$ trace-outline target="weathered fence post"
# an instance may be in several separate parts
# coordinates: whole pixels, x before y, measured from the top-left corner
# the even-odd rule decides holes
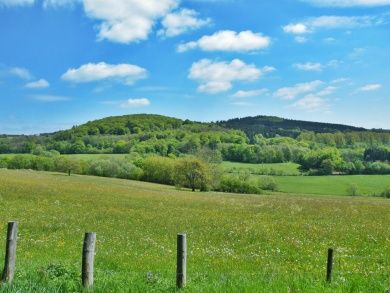
[[[178,234],[177,237],[177,265],[176,282],[177,288],[184,288],[186,285],[186,277],[187,255],[187,247],[186,234]]]
[[[94,280],[94,261],[95,249],[96,237],[96,233],[92,232],[88,232],[90,233],[85,233],[82,255],[82,284],[84,288],[88,289],[92,288]]]
[[[327,282],[331,282],[332,277],[333,263],[333,249],[331,248],[328,249],[327,265],[327,269],[326,280]]]
[[[16,251],[17,240],[18,224],[17,222],[10,222],[8,223],[7,232],[6,249],[5,258],[5,263],[2,277],[2,281],[11,284],[13,280],[15,271]]]

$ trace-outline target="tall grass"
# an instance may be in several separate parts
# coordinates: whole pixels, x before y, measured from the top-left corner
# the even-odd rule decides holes
[[[389,230],[390,200],[382,198],[289,195],[285,194],[259,195],[236,195],[216,193],[197,193],[177,190],[173,187],[134,181],[73,175],[69,177],[61,174],[29,171],[0,170],[0,244],[5,242],[6,221],[18,219],[20,227],[17,261],[17,274],[12,292],[73,292],[79,290],[79,278],[83,232],[88,231],[97,231],[96,280],[95,292],[175,292],[175,255],[176,233],[186,231],[188,239],[188,287],[184,292],[383,292],[390,287],[390,255]],[[325,278],[326,251],[328,247],[335,247],[334,283],[326,285]],[[4,256],[4,249],[0,249],[0,257]]]

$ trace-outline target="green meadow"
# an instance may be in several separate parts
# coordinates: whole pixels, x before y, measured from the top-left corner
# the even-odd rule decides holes
[[[358,195],[367,196],[378,196],[386,189],[390,187],[390,175],[356,175],[340,176],[336,175],[334,176],[296,176],[292,177],[286,176],[275,176],[279,191],[288,193],[311,194],[334,195],[351,195],[349,190],[353,185],[356,188]]]
[[[283,163],[261,164],[242,163],[232,162],[228,162],[226,161],[222,163],[223,170],[230,173],[235,173],[245,171],[254,174],[271,174],[278,175],[295,176],[300,175],[299,164],[293,163]]]
[[[188,285],[184,292],[384,292],[390,288],[390,247],[389,230],[390,200],[382,198],[325,196],[279,193],[252,195],[190,192],[169,186],[126,180],[31,171],[15,171],[0,169],[0,243],[5,243],[5,232],[7,220],[19,220],[19,236],[17,254],[17,271],[13,287],[1,287],[3,292],[79,292],[82,240],[85,231],[96,231],[97,237],[95,292],[175,292],[176,233],[186,232],[188,240]],[[335,249],[334,279],[330,285],[325,282],[326,251],[330,246]],[[3,247],[0,251],[0,257],[5,256]]]

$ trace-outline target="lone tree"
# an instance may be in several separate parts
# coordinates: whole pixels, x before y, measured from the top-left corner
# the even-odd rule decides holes
[[[190,188],[194,191],[199,188],[202,191],[206,191],[208,188],[210,180],[210,169],[208,164],[202,160],[198,158],[190,156],[192,157],[187,157],[179,158],[176,163],[175,168],[175,181],[178,185]]]

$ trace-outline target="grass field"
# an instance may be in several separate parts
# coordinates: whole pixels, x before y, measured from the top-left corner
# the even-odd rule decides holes
[[[244,163],[228,162],[226,161],[222,163],[223,169],[227,172],[234,173],[242,171],[246,171],[253,174],[276,174],[280,173],[282,175],[300,175],[299,165],[294,163],[284,163],[262,164],[254,164]]]
[[[282,192],[307,194],[344,195],[350,195],[349,191],[350,185],[355,185],[359,194],[368,196],[379,195],[386,189],[390,187],[390,175],[353,175],[351,176],[293,176],[295,177],[287,176],[276,176],[275,178],[278,185],[278,190]]]
[[[0,243],[4,243],[6,221],[17,219],[20,225],[17,262],[17,272],[14,287],[9,291],[20,292],[73,292],[78,290],[82,239],[85,231],[96,231],[98,240],[97,246],[95,292],[175,292],[175,258],[176,232],[188,232],[188,286],[185,292],[383,292],[390,287],[390,200],[374,198],[277,194],[253,196],[212,193],[195,193],[177,190],[173,187],[125,180],[83,176],[66,176],[62,174],[28,171],[14,171],[1,169],[0,176]],[[335,247],[334,281],[330,285],[324,282],[327,247]],[[4,249],[0,249],[0,256],[3,257]]]

